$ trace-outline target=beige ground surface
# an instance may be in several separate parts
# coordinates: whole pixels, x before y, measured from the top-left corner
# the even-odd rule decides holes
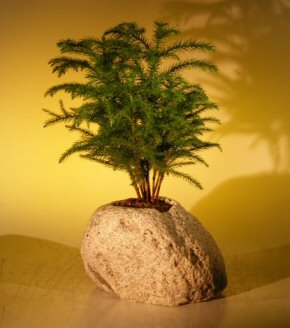
[[[229,279],[229,285],[222,298],[203,303],[186,305],[179,307],[170,307],[135,303],[130,301],[121,300],[114,296],[95,288],[84,272],[78,249],[47,241],[28,237],[10,235],[0,237],[0,328],[7,328],[68,328],[87,327],[91,328],[126,327],[179,328],[177,327],[218,328],[232,327],[259,328],[290,328],[290,245],[247,254],[225,257]]]

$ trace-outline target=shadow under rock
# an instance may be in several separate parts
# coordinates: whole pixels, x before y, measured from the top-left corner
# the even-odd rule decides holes
[[[107,293],[105,296],[103,292],[96,288],[91,294],[87,301],[80,323],[80,327],[88,327],[93,321],[98,328],[113,327],[118,323],[118,328],[136,327],[167,328],[193,328],[191,327],[206,328],[210,327],[212,328],[219,327],[225,315],[227,307],[227,299],[218,299],[200,303],[189,304],[175,307],[155,305],[140,303],[119,299],[115,299]]]
[[[290,245],[286,245],[280,247],[268,249],[246,254],[234,255],[225,257],[228,279],[228,286],[224,293],[225,297],[233,296],[257,288],[267,285],[286,278],[290,277]]]
[[[86,275],[78,249],[53,242],[30,237],[14,235],[0,236],[0,258],[2,263],[0,281],[3,286],[22,286],[24,291],[28,288],[27,294],[32,293],[34,299],[27,303],[27,310],[23,302],[18,302],[22,305],[20,318],[22,319],[29,307],[33,306],[37,315],[47,316],[47,323],[54,322],[49,313],[53,313],[58,320],[63,316],[68,315],[69,311],[73,311],[64,326],[66,327],[74,321],[73,327],[111,327],[117,324],[119,328],[136,327],[176,328],[177,327],[190,328],[195,326],[201,328],[218,327],[224,315],[228,301],[224,299],[175,307],[152,305],[119,299],[115,294],[105,292],[95,286]],[[38,299],[37,295],[43,290],[48,290],[47,299],[55,297],[54,291],[60,295],[61,300],[52,302],[48,301],[47,309],[42,306],[43,301],[37,306]],[[6,302],[4,296],[4,304],[14,308],[11,304],[11,295],[7,288]],[[5,320],[20,323],[15,319],[6,315]],[[35,316],[31,321],[32,327],[34,321],[39,322]],[[63,295],[69,295],[64,304]],[[25,295],[17,296],[25,299]]]
[[[226,181],[217,186],[208,194],[194,205],[190,212],[199,218],[214,237],[224,254],[250,253],[256,251],[288,245],[290,241],[290,206],[289,202],[290,182],[290,175],[285,173],[281,174],[269,173],[264,174],[252,175],[236,177]]]
[[[231,179],[219,185],[193,207],[191,213],[199,218],[213,236],[225,256],[225,260],[228,277],[228,286],[225,292],[225,296],[231,296],[276,282],[290,276],[290,224],[289,220],[290,214],[289,198],[290,174],[265,174],[246,176]]]

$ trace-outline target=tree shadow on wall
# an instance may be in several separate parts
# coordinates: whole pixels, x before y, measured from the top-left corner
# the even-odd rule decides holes
[[[289,155],[290,133],[289,87],[290,83],[290,47],[286,37],[290,32],[290,0],[247,0],[185,1],[175,0],[164,3],[162,20],[175,24],[184,32],[181,37],[206,40],[212,42],[217,48],[211,59],[220,67],[220,73],[214,77],[201,75],[198,81],[202,82],[214,92],[221,109],[227,113],[229,118],[217,131],[217,135],[221,137],[235,134],[244,135],[251,138],[253,148],[263,142],[267,144],[273,163],[273,173],[240,177],[226,181],[218,186],[192,208],[191,212],[199,217],[218,242],[224,252],[229,278],[229,285],[225,295],[232,295],[271,283],[290,276],[289,244],[290,240],[289,206],[290,166]],[[239,157],[240,165],[243,166],[243,158]]]
[[[176,0],[164,3],[162,20],[177,24],[184,32],[182,37],[189,37],[195,39],[205,39],[216,45],[216,51],[212,58],[219,67],[221,72],[214,78],[210,77],[202,78],[203,82],[219,93],[218,100],[221,108],[229,114],[229,121],[222,124],[217,133],[222,136],[235,133],[248,135],[253,137],[253,147],[261,141],[266,141],[272,156],[274,169],[281,172],[290,169],[289,157],[290,121],[289,96],[290,74],[290,47],[286,37],[290,34],[290,0],[249,0],[185,1]]]
[[[226,256],[225,260],[229,279],[229,284],[225,295],[230,296],[275,282],[290,276],[290,218],[289,195],[290,175],[284,174],[263,174],[256,176],[246,176],[232,179],[223,183],[217,187],[191,209],[192,214],[198,216],[212,234]]]

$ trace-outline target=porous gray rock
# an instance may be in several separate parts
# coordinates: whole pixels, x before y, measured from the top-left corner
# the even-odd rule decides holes
[[[120,298],[147,303],[174,306],[188,303],[206,301],[220,294],[227,284],[227,279],[223,257],[215,241],[198,220],[184,209],[178,202],[168,198],[162,198],[173,206],[166,212],[160,212],[156,209],[144,208],[123,207],[110,204],[102,206],[95,211],[88,223],[81,247],[81,253],[84,263],[85,269],[96,285],[106,291],[116,293]]]

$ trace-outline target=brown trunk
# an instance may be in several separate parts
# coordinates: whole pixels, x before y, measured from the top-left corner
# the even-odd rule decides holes
[[[147,194],[148,198],[147,196],[148,200],[145,202],[149,203],[147,202],[151,202],[151,193],[150,182],[150,178],[149,171],[146,177]]]
[[[147,204],[151,203],[154,204],[158,202],[159,194],[164,175],[164,174],[160,173],[153,169],[152,186],[151,184],[150,177],[150,173],[149,173],[142,179],[140,183],[136,183],[136,179],[134,178],[133,174],[130,174],[131,180],[132,180],[132,184],[136,192],[139,201],[142,201],[141,200]]]
[[[131,174],[130,173],[130,177],[135,190],[139,201],[140,200],[142,199],[142,196],[141,196],[139,188],[137,183],[136,182],[136,181],[133,175]]]
[[[137,185],[134,185],[135,190],[139,201],[140,200],[142,199],[139,189]]]
[[[146,192],[144,184],[144,183],[143,179],[140,184],[140,188],[142,193],[142,199],[145,200],[146,196]]]
[[[156,176],[156,171],[154,168],[153,172],[152,183],[152,191],[151,202],[154,203],[155,186]]]
[[[161,186],[163,180],[164,174],[160,174],[159,176],[158,183],[156,191],[155,199],[158,201],[159,197],[159,194]]]
[[[161,188],[159,187],[161,178],[161,175],[158,171],[158,174],[156,182],[153,187],[153,191],[154,190],[152,198],[153,198],[153,203],[158,200],[158,188]]]

